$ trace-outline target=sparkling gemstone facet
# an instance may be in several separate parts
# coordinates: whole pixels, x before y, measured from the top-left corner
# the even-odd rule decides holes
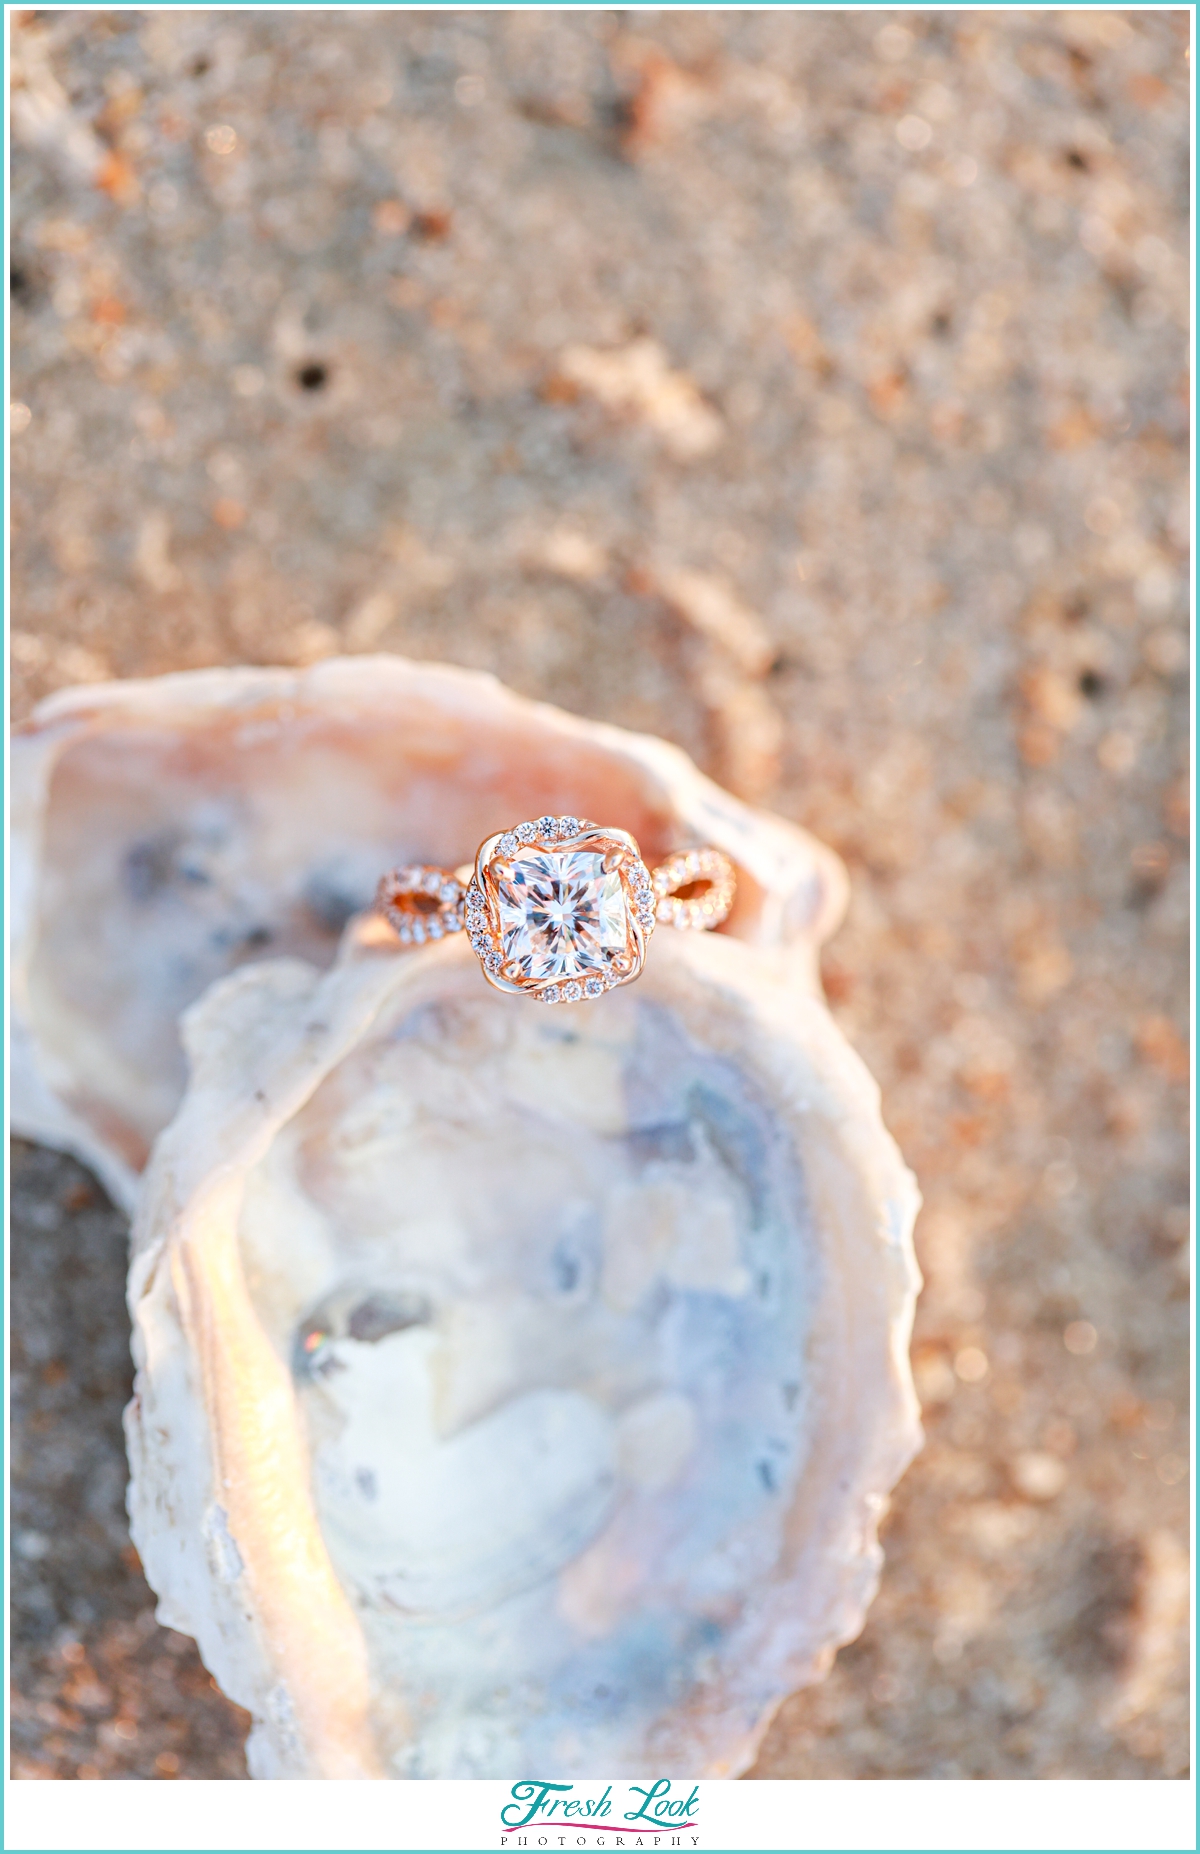
[[[628,936],[626,900],[619,872],[604,868],[604,856],[600,852],[527,849],[515,856],[497,875],[497,896],[504,957],[527,979],[574,978],[608,971],[613,957],[626,951]]]

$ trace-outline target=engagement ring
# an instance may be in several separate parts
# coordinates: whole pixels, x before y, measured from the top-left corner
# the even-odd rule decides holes
[[[639,976],[656,923],[686,930],[708,930],[722,924],[732,908],[736,883],[733,863],[715,848],[681,850],[650,871],[632,834],[576,818],[547,816],[489,836],[481,845],[474,863],[451,871],[429,865],[409,865],[390,872],[380,881],[376,904],[403,944],[420,944],[465,931],[490,984],[509,994],[525,994],[546,1004],[596,997]]]

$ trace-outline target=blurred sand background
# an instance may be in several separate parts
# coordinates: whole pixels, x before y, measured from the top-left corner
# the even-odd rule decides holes
[[[13,15],[13,684],[16,714],[59,685],[229,662],[295,662],[377,648],[491,669],[520,691],[677,740],[722,781],[810,827],[847,859],[854,900],[823,964],[831,1008],[882,1084],[886,1116],[925,1191],[915,1365],[929,1437],[887,1520],[884,1584],[861,1639],[777,1717],[754,1774],[763,1777],[1170,1777],[1186,1767],[1188,1056],[1187,14],[1183,12],[170,12]],[[120,1410],[129,1390],[123,1224],[77,1164],[18,1144],[13,1178],[15,1775],[93,1778],[242,1778],[245,1717],[214,1691],[188,1640],[159,1628],[125,1528]]]

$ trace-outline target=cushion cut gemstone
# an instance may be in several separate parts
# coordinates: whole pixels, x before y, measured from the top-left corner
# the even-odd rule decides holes
[[[618,870],[605,870],[603,854],[593,851],[561,851],[527,849],[512,857],[497,874],[496,889],[504,961],[514,963],[523,977],[533,980],[575,978],[607,971],[613,958],[626,950],[628,935],[626,898]]]

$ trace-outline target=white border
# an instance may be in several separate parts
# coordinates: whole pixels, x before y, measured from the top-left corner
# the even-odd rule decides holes
[[[633,1854],[638,1847],[672,1854],[710,1854],[722,1850],[961,1850],[1192,1850],[1196,1846],[1194,1788],[1189,1781],[1025,1781],[796,1781],[702,1783],[696,1833],[629,1831],[628,1835],[529,1830],[525,1844],[500,1832],[500,1808],[509,1800],[510,1786],[493,1782],[319,1783],[92,1784],[23,1782],[6,1786],[5,1847],[26,1850],[209,1850],[483,1850],[514,1846],[517,1854],[571,1854],[602,1841],[617,1854]]]

